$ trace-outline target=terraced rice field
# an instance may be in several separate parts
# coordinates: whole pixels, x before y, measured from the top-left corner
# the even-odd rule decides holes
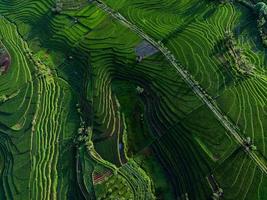
[[[265,135],[267,129],[266,104],[266,51],[260,39],[257,28],[257,17],[246,4],[239,1],[231,2],[184,0],[131,0],[104,0],[100,1],[44,0],[0,1],[0,199],[94,199],[145,200],[160,199],[205,200],[209,199],[262,200],[267,199],[267,169]],[[139,57],[137,50],[141,46],[146,55]]]
[[[65,10],[73,10],[80,9],[87,5],[88,1],[84,0],[76,1],[72,0],[74,1],[66,0],[60,0],[62,1],[58,1],[56,2],[60,5],[62,5],[62,9]]]

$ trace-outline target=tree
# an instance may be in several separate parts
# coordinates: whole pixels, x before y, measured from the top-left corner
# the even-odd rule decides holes
[[[265,16],[263,17],[267,16],[267,5],[263,2],[259,2],[255,5],[255,9],[257,13],[258,11],[259,16]]]
[[[0,95],[0,103],[4,103],[7,99],[6,95],[2,95],[1,97]]]
[[[136,89],[138,94],[142,94],[144,92],[144,88],[143,88],[139,86],[138,85]]]

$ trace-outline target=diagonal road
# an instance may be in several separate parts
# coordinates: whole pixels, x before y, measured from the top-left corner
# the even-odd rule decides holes
[[[175,68],[178,73],[189,86],[193,91],[206,105],[212,112],[219,121],[235,140],[238,143],[245,149],[248,154],[252,159],[265,174],[267,174],[267,167],[264,162],[263,158],[261,159],[255,151],[247,150],[246,139],[239,134],[240,129],[236,125],[231,122],[227,116],[220,110],[215,101],[211,99],[206,95],[204,94],[204,90],[200,86],[178,61],[177,61],[175,57],[161,42],[157,42],[143,31],[143,30],[139,28],[135,25],[130,22],[124,17],[119,13],[115,11],[100,0],[96,0],[95,3],[98,7],[111,16],[115,19],[119,21],[125,26],[134,32],[139,36],[150,43],[162,53],[169,62]]]

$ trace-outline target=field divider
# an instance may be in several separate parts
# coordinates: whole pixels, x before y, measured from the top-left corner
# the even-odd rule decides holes
[[[128,28],[140,37],[147,41],[161,52],[164,56],[169,62],[176,70],[181,77],[199,98],[202,102],[206,104],[206,106],[210,109],[217,119],[227,131],[234,138],[236,143],[240,144],[245,150],[249,156],[264,173],[267,174],[267,166],[265,163],[264,155],[263,158],[259,158],[260,155],[254,151],[250,150],[246,150],[247,149],[246,140],[239,132],[240,131],[239,127],[232,122],[221,110],[213,99],[210,99],[208,95],[204,93],[205,90],[199,85],[197,81],[193,79],[193,77],[185,68],[182,64],[177,61],[175,57],[164,44],[160,41],[156,41],[147,34],[140,28],[130,22],[123,16],[118,12],[106,5],[103,1],[99,0],[95,0],[94,3],[96,6],[112,17],[120,22],[126,27]]]

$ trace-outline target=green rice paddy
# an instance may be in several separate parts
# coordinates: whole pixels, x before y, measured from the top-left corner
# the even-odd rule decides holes
[[[0,30],[1,48],[7,52],[11,60],[10,65],[4,73],[0,73],[0,200],[52,199],[133,200],[173,199],[190,200],[226,199],[237,200],[263,200],[267,198],[267,170],[265,135],[267,128],[267,98],[266,49],[262,43],[257,27],[257,16],[246,4],[239,1],[155,0],[104,0],[100,1],[46,0],[16,0],[10,1],[0,0]],[[145,40],[134,25],[154,41],[168,49],[168,55],[160,51],[139,61],[134,49]],[[172,56],[179,65],[194,82],[193,88],[179,73],[167,57]],[[196,86],[222,117],[222,121],[195,91]],[[241,144],[231,129],[226,127],[224,120],[229,121],[241,139]],[[127,28],[127,23],[131,23],[133,29]],[[107,5],[110,12],[103,8],[103,4]],[[244,73],[248,64],[250,72]],[[244,62],[237,62],[242,58]],[[120,19],[116,17],[120,13]]]

